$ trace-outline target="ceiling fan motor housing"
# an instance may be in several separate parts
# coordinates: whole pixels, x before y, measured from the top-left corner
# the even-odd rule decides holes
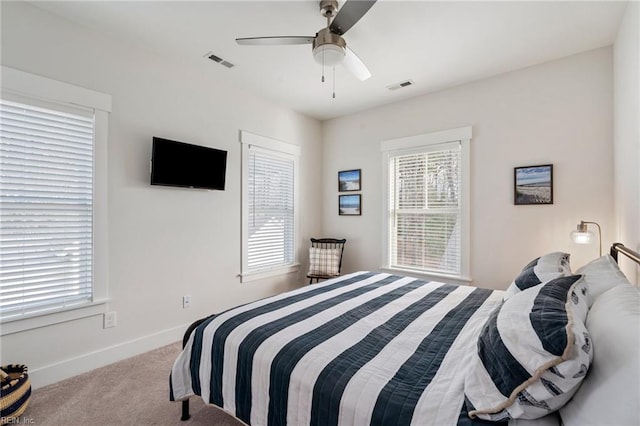
[[[329,66],[337,65],[343,61],[346,54],[346,41],[340,36],[331,32],[327,27],[318,32],[312,44],[313,55],[316,62]]]

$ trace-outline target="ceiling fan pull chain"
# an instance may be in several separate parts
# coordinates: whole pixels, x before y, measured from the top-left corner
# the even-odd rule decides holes
[[[325,69],[324,64],[324,49],[322,52],[322,75],[321,82],[324,83],[325,81],[325,77],[324,73]]]
[[[333,99],[337,98],[336,97],[335,90],[336,83],[335,72],[335,67],[333,67]]]

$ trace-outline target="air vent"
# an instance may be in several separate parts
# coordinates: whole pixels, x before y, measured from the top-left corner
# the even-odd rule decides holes
[[[204,57],[209,59],[224,66],[228,68],[230,68],[234,67],[234,64],[227,61],[212,53],[213,52],[208,52],[208,53],[204,55]]]
[[[411,80],[407,80],[402,82],[387,86],[387,89],[392,90],[396,90],[398,89],[407,87],[416,84]]]

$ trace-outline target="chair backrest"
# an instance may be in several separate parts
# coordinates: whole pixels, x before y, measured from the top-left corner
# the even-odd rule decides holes
[[[340,258],[338,270],[340,272],[341,269],[342,257],[344,250],[344,246],[346,242],[346,239],[322,238],[318,239],[314,238],[311,238],[311,247],[319,248],[324,249],[340,249]]]

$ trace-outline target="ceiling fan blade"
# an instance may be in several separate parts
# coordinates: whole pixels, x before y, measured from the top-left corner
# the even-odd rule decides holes
[[[346,32],[361,19],[376,2],[376,0],[351,0],[345,2],[339,10],[338,13],[333,20],[330,26],[330,30],[335,34],[342,35]]]
[[[267,45],[293,45],[312,44],[315,36],[273,36],[269,37],[259,37],[241,38],[237,38],[236,41],[239,45],[258,45],[262,46]]]
[[[348,71],[354,75],[357,78],[362,81],[366,80],[371,77],[371,73],[366,66],[354,52],[348,47],[346,47],[346,54],[344,59],[342,63]]]

